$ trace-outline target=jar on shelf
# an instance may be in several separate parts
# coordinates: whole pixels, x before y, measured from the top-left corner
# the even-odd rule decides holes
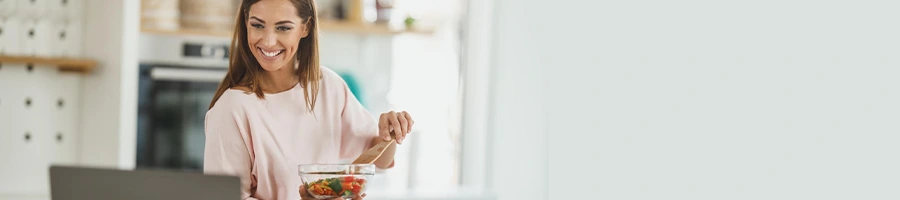
[[[141,27],[145,29],[172,30],[179,29],[179,0],[141,0]]]
[[[231,31],[234,24],[234,19],[239,2],[235,0],[182,0],[180,3],[180,24],[182,29],[218,31]]]

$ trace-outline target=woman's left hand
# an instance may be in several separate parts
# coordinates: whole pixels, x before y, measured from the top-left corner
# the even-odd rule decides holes
[[[389,134],[393,131],[395,133],[395,137],[397,144],[401,144],[405,138],[411,131],[414,121],[411,117],[409,113],[405,111],[398,112],[390,111],[391,112],[382,113],[379,119],[379,137],[386,141],[390,140],[391,135]]]

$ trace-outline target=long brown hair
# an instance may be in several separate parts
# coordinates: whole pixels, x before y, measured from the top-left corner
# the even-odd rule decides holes
[[[258,98],[263,99],[264,95],[259,81],[264,71],[252,53],[247,40],[247,28],[246,24],[250,7],[260,0],[243,0],[235,20],[234,31],[231,44],[229,69],[224,78],[218,87],[209,107],[210,110],[227,89],[238,86],[248,87],[251,92],[255,93]],[[314,0],[289,0],[295,7],[300,18],[307,19],[308,36],[300,40],[296,57],[299,67],[296,71],[300,83],[304,90],[304,95],[307,101],[307,108],[311,113],[316,102],[321,72],[319,64],[317,12]]]

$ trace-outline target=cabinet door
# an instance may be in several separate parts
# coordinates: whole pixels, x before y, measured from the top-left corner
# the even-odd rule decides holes
[[[0,20],[0,53],[3,53],[5,55],[21,55],[25,48],[21,46],[20,41],[21,38],[24,37],[24,20],[17,18],[4,18]],[[0,0],[1,1],[11,1],[9,0]]]
[[[52,77],[46,75],[54,72],[55,68],[22,65],[4,64],[0,70],[4,77],[6,82],[13,82],[3,88],[4,92],[0,94],[0,104],[2,111],[0,115],[3,124],[0,128],[0,160],[4,160],[4,170],[0,170],[0,176],[6,177],[0,180],[0,193],[7,194],[41,194],[46,193],[49,181],[47,163],[51,144],[49,131],[53,129],[53,119],[48,119],[52,106],[47,97],[52,91],[46,86]]]
[[[17,9],[15,14],[21,17],[34,18],[42,18],[48,15],[50,8],[51,0],[16,0]]]
[[[52,156],[50,162],[51,165],[72,165],[76,164],[78,138],[79,134],[79,120],[80,91],[82,79],[81,75],[76,73],[60,73],[56,79],[53,96],[53,116],[56,120],[55,124],[55,128],[52,132],[54,135],[48,140],[52,141],[53,147]]]
[[[0,17],[6,18],[11,16],[16,13],[17,4],[19,0],[0,0]]]

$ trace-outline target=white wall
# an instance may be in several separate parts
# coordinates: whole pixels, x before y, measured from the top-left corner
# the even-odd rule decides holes
[[[549,147],[549,199],[565,199],[580,196],[586,199],[899,199],[900,161],[896,158],[900,148],[900,113],[900,58],[900,29],[896,22],[900,15],[897,1],[802,1],[798,0],[758,1],[563,1],[523,11],[549,19],[532,21],[533,29],[512,28],[524,32],[533,31],[541,41],[525,41],[529,47],[543,50],[539,61],[515,66],[521,68],[544,68],[545,99]],[[536,0],[521,3],[536,4]]]
[[[494,5],[493,38],[492,43],[490,81],[490,105],[488,117],[488,151],[492,153],[488,154],[488,186],[499,200],[526,199],[547,199],[547,162],[546,134],[541,97],[544,92],[539,81],[541,66],[534,63],[540,51],[539,46],[534,46],[529,42],[537,39],[529,31],[533,25],[530,21],[542,17],[531,13],[540,9],[542,3],[537,1],[497,0]]]
[[[80,140],[79,163],[83,165],[113,167],[129,169],[134,167],[136,154],[137,70],[138,66],[137,55],[139,16],[139,1],[125,1],[85,0],[85,11],[84,55],[89,58],[97,60],[99,64],[96,70],[85,76],[82,87],[83,97],[81,136]]]

